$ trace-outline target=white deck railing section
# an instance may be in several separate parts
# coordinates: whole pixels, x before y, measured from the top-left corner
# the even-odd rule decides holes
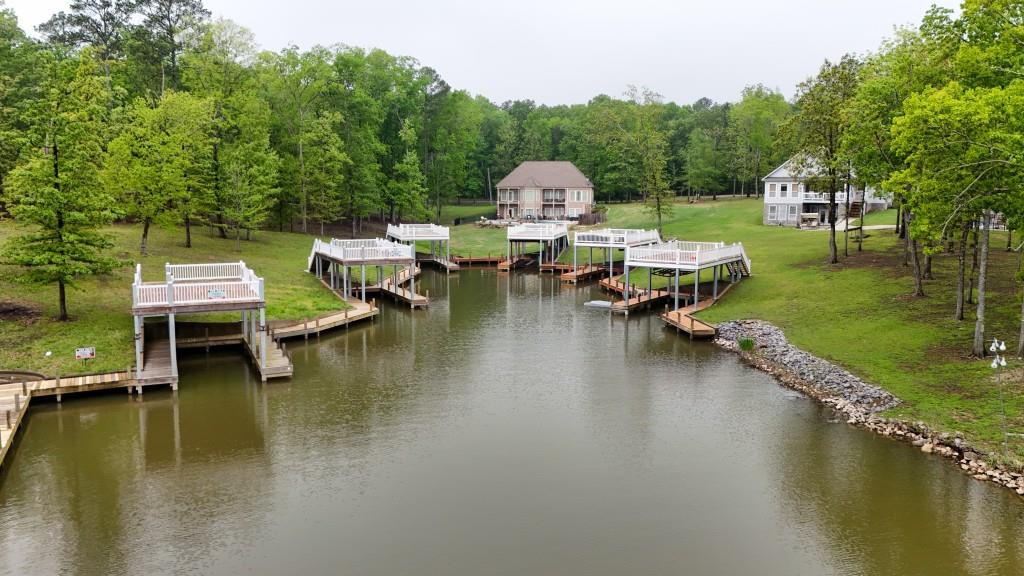
[[[450,240],[450,228],[430,223],[424,224],[402,224],[396,225],[389,224],[387,228],[387,237],[396,239],[400,241],[431,240]]]
[[[568,235],[568,227],[566,223],[562,222],[552,222],[548,223],[529,223],[512,226],[507,229],[507,240],[513,240],[529,241],[552,240]]]
[[[601,229],[591,231],[575,233],[575,244],[579,246],[612,247],[623,247],[661,242],[660,237],[656,230],[633,229]]]
[[[401,260],[414,258],[415,247],[378,238],[376,239],[357,239],[347,240],[332,239],[329,244],[316,238],[308,263],[311,267],[314,255],[318,253],[338,261],[355,260]]]
[[[163,282],[142,282],[141,264],[137,264],[132,287],[133,308],[187,306],[223,303],[260,303],[264,301],[264,281],[242,262],[230,263],[165,265],[165,278]]]
[[[685,268],[698,268],[739,260],[743,260],[749,270],[750,262],[745,253],[743,246],[739,243],[728,245],[721,242],[698,242],[672,241],[667,243],[646,247],[630,248],[627,252],[627,264],[631,266],[637,265],[646,266],[659,266]]]

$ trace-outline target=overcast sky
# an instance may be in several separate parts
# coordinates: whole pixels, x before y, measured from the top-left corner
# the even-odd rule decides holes
[[[824,58],[836,59],[846,52],[862,53],[876,49],[895,26],[918,23],[931,3],[957,8],[958,0],[513,0],[499,3],[468,0],[204,0],[212,14],[233,20],[253,30],[262,48],[274,50],[293,43],[301,47],[334,43],[381,48],[391,53],[412,56],[438,71],[452,86],[483,95],[498,103],[511,99],[530,99],[543,104],[581,103],[600,93],[620,96],[628,84],[646,86],[681,104],[706,96],[718,100],[736,100],[744,85],[761,83],[791,96],[797,83],[813,74]],[[17,14],[22,27],[29,30],[69,4],[68,0],[5,0]]]

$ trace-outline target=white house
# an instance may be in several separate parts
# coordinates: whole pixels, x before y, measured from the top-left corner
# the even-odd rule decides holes
[[[763,198],[764,202],[763,221],[764,225],[777,225],[810,227],[828,224],[828,194],[808,189],[793,168],[793,159],[791,158],[763,178],[764,186]],[[884,209],[890,207],[890,201],[870,187],[861,188],[853,187],[851,191],[850,204],[850,218],[858,218],[862,214],[875,210]],[[837,213],[837,221],[846,218],[846,190],[836,193]]]

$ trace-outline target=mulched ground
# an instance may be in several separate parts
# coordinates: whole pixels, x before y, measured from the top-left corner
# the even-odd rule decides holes
[[[37,321],[41,316],[41,312],[36,306],[21,302],[0,300],[0,321],[18,322],[24,325],[30,325]]]

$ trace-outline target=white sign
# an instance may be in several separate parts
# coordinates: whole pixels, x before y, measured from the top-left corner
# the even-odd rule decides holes
[[[93,347],[86,347],[82,348],[76,348],[75,355],[76,360],[94,359],[96,355],[95,348]]]
[[[209,289],[208,292],[208,299],[223,299],[227,297],[225,290],[221,289]]]

